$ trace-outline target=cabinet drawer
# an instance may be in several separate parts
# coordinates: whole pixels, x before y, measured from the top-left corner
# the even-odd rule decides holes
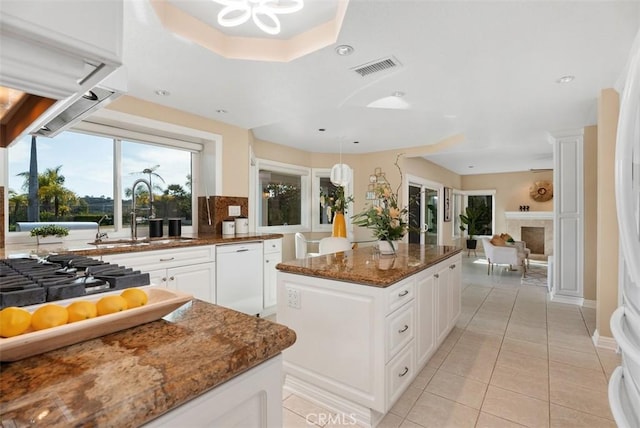
[[[400,396],[410,384],[416,374],[414,342],[410,342],[392,361],[387,364],[386,371],[387,404],[386,408],[390,409]]]
[[[401,308],[397,311],[387,317],[385,329],[386,329],[386,361],[388,361],[394,356],[414,338],[415,312],[414,307],[414,303],[410,302],[406,306]]]
[[[388,304],[387,309],[387,314],[391,313],[406,303],[414,298],[415,291],[414,280],[410,279],[402,282],[396,285],[393,285],[388,291],[387,300]]]
[[[165,268],[210,262],[214,260],[214,256],[212,250],[214,246],[199,246],[187,248],[159,250],[124,254],[120,255],[104,256],[102,260],[145,271],[165,267]]]
[[[265,254],[268,253],[278,253],[282,251],[282,240],[283,239],[279,238],[277,239],[273,239],[265,240],[264,243],[264,248],[263,250]]]

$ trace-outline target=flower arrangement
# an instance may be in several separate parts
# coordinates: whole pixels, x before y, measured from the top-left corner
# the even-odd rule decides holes
[[[402,172],[398,165],[398,154],[395,164],[399,171],[400,169],[401,182],[396,191],[392,191],[388,183],[378,184],[374,190],[376,199],[374,203],[366,209],[352,217],[354,225],[368,228],[373,230],[373,235],[380,240],[389,242],[393,251],[395,251],[392,241],[402,239],[407,232],[409,227],[408,218],[408,207],[400,207],[398,203],[398,192],[402,183]]]

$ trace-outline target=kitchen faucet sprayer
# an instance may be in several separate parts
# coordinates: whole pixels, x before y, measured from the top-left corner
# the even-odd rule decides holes
[[[137,225],[136,206],[136,202],[135,191],[138,184],[142,184],[146,185],[149,191],[149,195],[150,213],[149,218],[154,218],[153,205],[154,200],[151,185],[147,180],[140,178],[133,183],[131,191],[132,195],[132,200],[131,223],[131,238],[136,241],[137,237]]]

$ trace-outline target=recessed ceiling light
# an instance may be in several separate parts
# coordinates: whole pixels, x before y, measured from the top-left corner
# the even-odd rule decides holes
[[[346,56],[351,54],[354,52],[354,48],[352,46],[348,45],[340,45],[335,48],[335,52],[339,55],[342,56]]]
[[[227,110],[222,109],[218,109],[215,111],[219,114],[226,114],[227,112]]]
[[[456,119],[457,117],[457,115],[453,114],[445,114],[442,116],[446,119]]]
[[[397,97],[402,97],[406,94],[404,92],[400,91],[396,91],[392,93],[392,96]]]
[[[556,80],[556,83],[568,83],[574,80],[575,78],[575,76],[571,75],[567,75],[561,77]]]

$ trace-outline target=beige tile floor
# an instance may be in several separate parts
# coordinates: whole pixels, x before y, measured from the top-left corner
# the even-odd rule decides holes
[[[474,427],[481,428],[520,427],[615,427],[607,401],[607,381],[613,370],[620,362],[619,356],[611,351],[595,348],[590,338],[595,326],[595,310],[548,301],[545,287],[520,286],[520,274],[497,269],[489,277],[482,259],[463,256],[463,272],[462,313],[456,326],[416,379],[378,426],[386,428],[417,428]],[[342,417],[295,395],[285,394],[283,404],[283,424],[285,428],[355,426],[347,416]]]

